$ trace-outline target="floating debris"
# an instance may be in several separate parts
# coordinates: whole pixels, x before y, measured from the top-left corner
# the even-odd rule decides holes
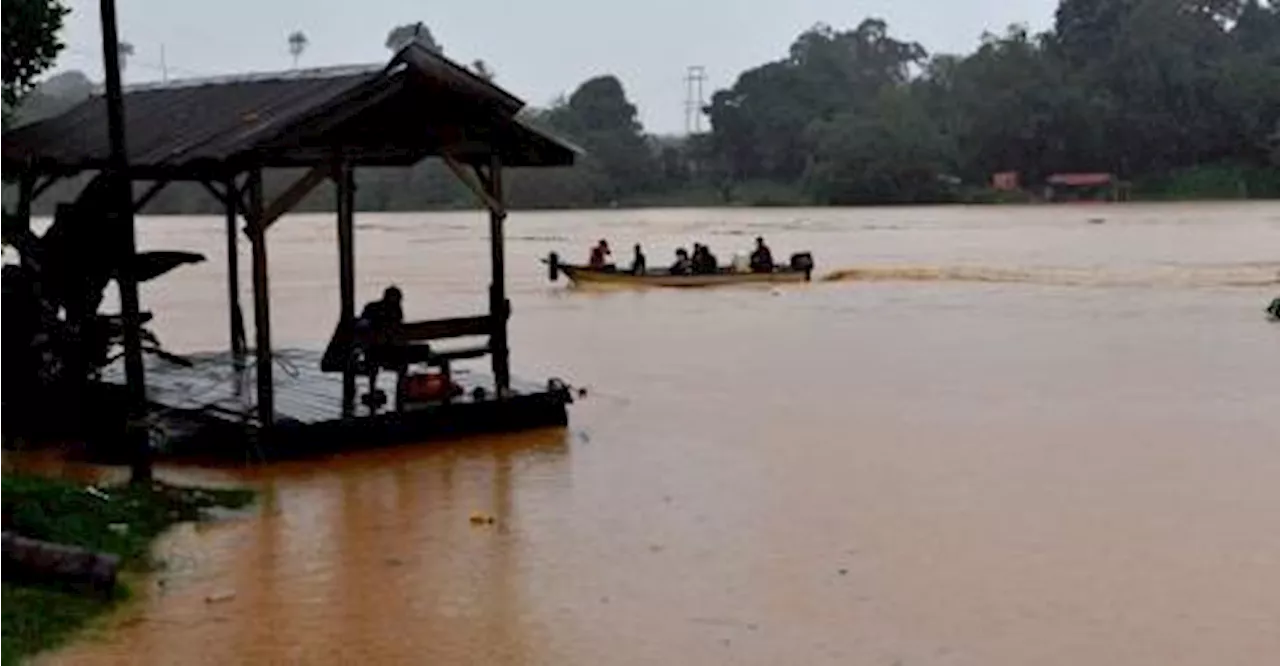
[[[494,524],[496,521],[495,517],[480,511],[473,511],[470,515],[469,519],[472,524]]]
[[[233,600],[236,595],[235,591],[224,591],[209,595],[205,599],[206,603],[218,603]]]

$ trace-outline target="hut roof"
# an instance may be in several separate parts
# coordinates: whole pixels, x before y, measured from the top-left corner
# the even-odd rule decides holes
[[[448,154],[461,162],[486,163],[495,151],[505,166],[556,166],[572,164],[580,149],[524,123],[517,114],[525,103],[501,88],[414,42],[399,51],[387,65],[344,67],[188,80],[128,87],[123,94],[130,169],[135,179],[219,179],[249,168],[313,166],[344,156],[356,165],[406,166],[432,155]],[[3,168],[6,175],[17,172],[66,175],[104,167],[109,155],[105,99],[99,94],[60,115],[3,133]]]

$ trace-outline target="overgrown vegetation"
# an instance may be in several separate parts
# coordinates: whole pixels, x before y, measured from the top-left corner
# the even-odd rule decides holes
[[[148,486],[121,485],[91,488],[66,481],[34,476],[4,474],[2,483],[4,530],[32,538],[83,547],[120,556],[123,570],[146,571],[152,567],[148,552],[153,539],[177,522],[200,520],[207,510],[215,507],[238,508],[252,502],[252,492],[244,490],[184,488],[158,483]],[[91,597],[51,587],[3,584],[3,619],[2,640],[3,664],[8,664],[62,643],[94,618],[104,613],[129,596],[124,586],[119,584],[110,599]]]

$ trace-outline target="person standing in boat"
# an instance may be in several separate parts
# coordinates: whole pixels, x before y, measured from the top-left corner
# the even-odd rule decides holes
[[[750,267],[753,273],[769,273],[774,271],[775,266],[771,251],[764,241],[763,237],[756,237],[756,247],[750,257]]]
[[[646,271],[646,258],[642,250],[641,244],[637,243],[634,247],[634,254],[630,272],[634,275],[643,275]]]
[[[601,239],[591,251],[589,261],[589,267],[595,270],[609,270],[613,265],[608,261],[611,256],[611,251],[606,240]]]

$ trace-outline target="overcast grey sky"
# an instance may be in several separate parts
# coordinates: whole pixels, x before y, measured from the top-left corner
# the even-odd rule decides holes
[[[667,133],[683,131],[684,76],[687,65],[704,65],[708,73],[706,93],[730,85],[742,70],[782,57],[797,34],[819,21],[847,29],[869,15],[884,18],[896,36],[921,42],[931,53],[973,50],[984,30],[1001,31],[1010,23],[1025,23],[1037,30],[1049,27],[1058,0],[647,0],[624,2],[601,0],[246,0],[117,0],[121,37],[137,49],[126,69],[126,81],[159,80],[162,44],[170,78],[289,69],[291,64],[285,37],[294,30],[304,30],[311,43],[299,66],[319,66],[386,61],[390,54],[384,47],[385,34],[395,25],[423,20],[451,58],[466,63],[481,57],[496,71],[498,83],[532,104],[543,105],[593,75],[611,73],[620,77],[649,131]],[[68,47],[58,61],[58,69],[81,69],[97,81],[101,76],[98,0],[67,0],[72,10],[63,35]]]

